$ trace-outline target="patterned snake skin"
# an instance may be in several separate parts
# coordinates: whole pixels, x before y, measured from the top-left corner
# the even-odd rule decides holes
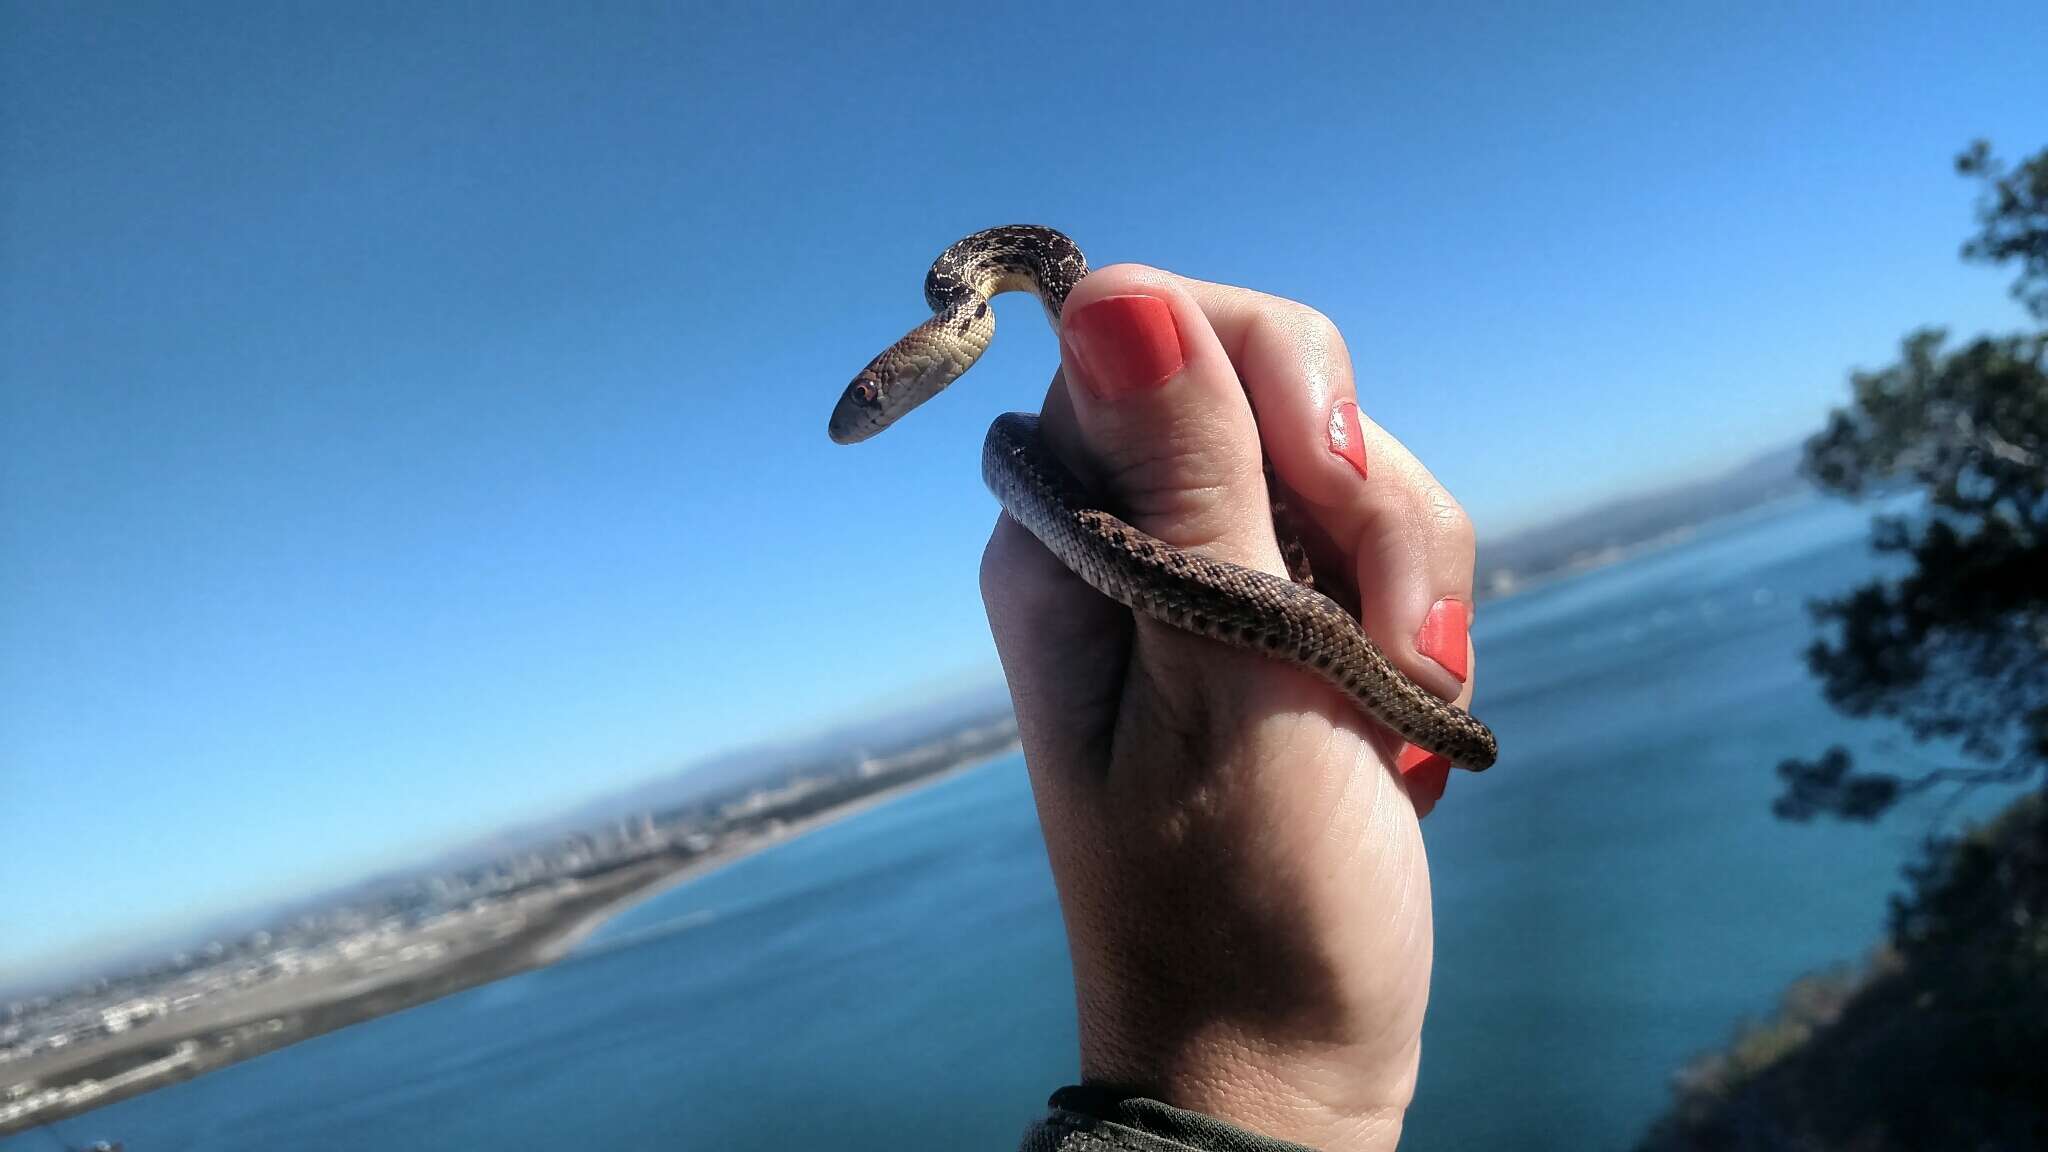
[[[1488,768],[1498,755],[1495,736],[1482,722],[1424,689],[1394,667],[1344,607],[1304,584],[1168,545],[1093,507],[1076,479],[1041,444],[1036,416],[1013,413],[996,418],[984,443],[982,477],[1003,508],[1089,585],[1131,609],[1172,626],[1298,666],[1336,685],[1363,710],[1405,740],[1471,770]],[[1088,271],[1085,259],[1070,239],[1048,227],[1010,226],[978,232],[949,246],[926,275],[925,295],[935,315],[878,355],[848,386],[833,413],[829,432],[837,443],[854,443],[874,435],[965,373],[991,343],[995,326],[988,298],[1006,291],[1034,291],[1056,328],[1066,295]]]

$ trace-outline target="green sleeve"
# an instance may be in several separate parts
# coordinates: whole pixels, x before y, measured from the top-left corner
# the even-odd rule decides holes
[[[1062,1088],[1051,1097],[1046,1115],[1027,1129],[1019,1152],[1314,1152],[1304,1146],[1267,1137],[1200,1113],[1179,1109],[1149,1098],[1086,1085]]]

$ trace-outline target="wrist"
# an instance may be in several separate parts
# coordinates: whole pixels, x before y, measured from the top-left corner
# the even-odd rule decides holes
[[[1085,1083],[1144,1097],[1217,1119],[1261,1135],[1327,1152],[1392,1152],[1398,1143],[1419,1064],[1419,1038],[1395,1058],[1355,1046],[1320,1043],[1283,1044],[1218,1029],[1168,1050],[1143,1054],[1115,1045],[1084,1044],[1083,1071]]]

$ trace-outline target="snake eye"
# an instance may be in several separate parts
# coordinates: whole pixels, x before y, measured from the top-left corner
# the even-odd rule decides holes
[[[865,380],[855,381],[850,389],[850,393],[855,399],[864,404],[871,404],[876,401],[878,394],[876,387],[872,382]]]

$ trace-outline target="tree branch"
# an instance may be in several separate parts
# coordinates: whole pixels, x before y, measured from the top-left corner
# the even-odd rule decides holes
[[[1814,760],[1787,759],[1779,764],[1776,772],[1786,783],[1785,791],[1773,802],[1773,813],[1782,819],[1804,823],[1822,815],[1862,822],[1874,821],[1904,798],[1948,784],[1958,788],[1956,799],[1981,787],[2024,783],[2042,769],[2044,760],[2031,754],[2018,755],[2003,765],[1983,767],[1944,767],[1908,777],[1890,773],[1852,771],[1853,758],[1846,748],[1836,744]]]

